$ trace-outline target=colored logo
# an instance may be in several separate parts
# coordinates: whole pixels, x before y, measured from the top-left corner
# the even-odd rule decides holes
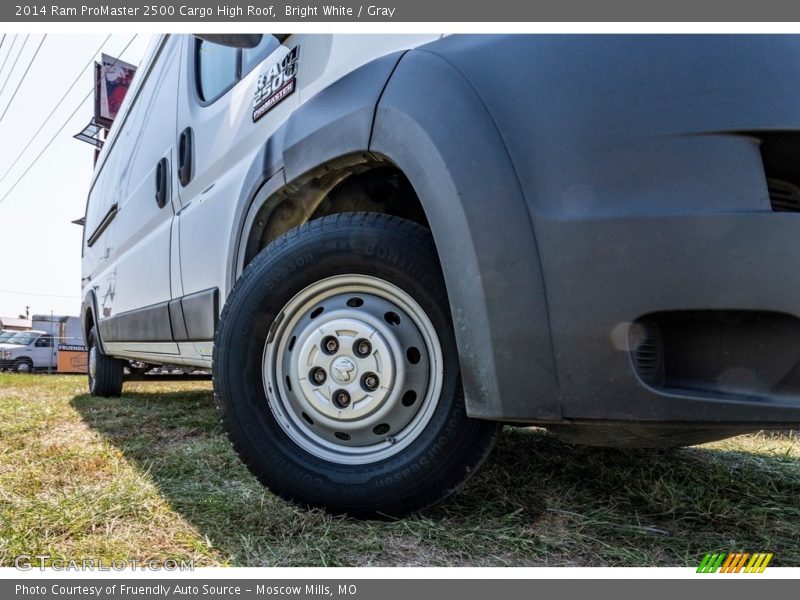
[[[702,560],[696,572],[701,573],[737,573],[741,572],[746,573],[763,573],[773,557],[773,553],[751,553],[744,552],[740,553],[707,553]]]

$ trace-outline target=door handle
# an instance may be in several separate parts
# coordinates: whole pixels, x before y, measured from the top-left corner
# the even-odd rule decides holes
[[[184,187],[191,181],[193,174],[193,148],[194,144],[193,137],[193,132],[191,127],[187,127],[180,133],[178,148],[178,176],[180,184]]]
[[[162,158],[158,163],[156,168],[155,197],[156,202],[159,208],[163,208],[167,204],[168,198],[168,162],[166,158]]]

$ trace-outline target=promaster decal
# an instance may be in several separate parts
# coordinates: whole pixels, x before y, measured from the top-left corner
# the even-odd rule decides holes
[[[298,64],[298,52],[299,46],[295,46],[281,61],[275,64],[265,73],[259,77],[254,98],[254,106],[252,118],[254,122],[268,112],[283,100],[294,92],[296,88],[296,79]]]

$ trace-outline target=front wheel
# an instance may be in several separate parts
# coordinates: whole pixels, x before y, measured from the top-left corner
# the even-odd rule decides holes
[[[25,374],[33,372],[33,364],[31,360],[27,358],[18,359],[14,364],[13,369],[16,373],[25,373]]]
[[[92,327],[88,339],[88,379],[89,391],[92,396],[117,397],[121,395],[123,383],[124,369],[124,361],[114,358],[103,353],[98,344],[96,327]]]
[[[237,283],[222,314],[215,343],[214,372],[215,394],[222,419],[238,453],[253,473],[279,495],[306,504],[361,516],[406,514],[445,497],[477,469],[490,450],[497,431],[496,424],[467,418],[460,381],[458,360],[445,286],[429,232],[415,223],[381,215],[347,213],[310,222],[277,239],[253,260]]]

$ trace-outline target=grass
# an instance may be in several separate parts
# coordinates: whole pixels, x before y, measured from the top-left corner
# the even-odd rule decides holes
[[[488,463],[465,487],[443,503],[409,518],[392,522],[358,521],[288,504],[264,489],[240,464],[217,423],[209,382],[131,383],[121,399],[97,399],[87,396],[82,376],[0,375],[0,566],[10,566],[15,555],[45,553],[59,559],[161,559],[194,560],[196,566],[467,566],[695,566],[706,551],[774,551],[773,566],[800,566],[800,438],[793,434],[757,434],[681,450],[604,450],[566,445],[539,429],[505,429]]]

